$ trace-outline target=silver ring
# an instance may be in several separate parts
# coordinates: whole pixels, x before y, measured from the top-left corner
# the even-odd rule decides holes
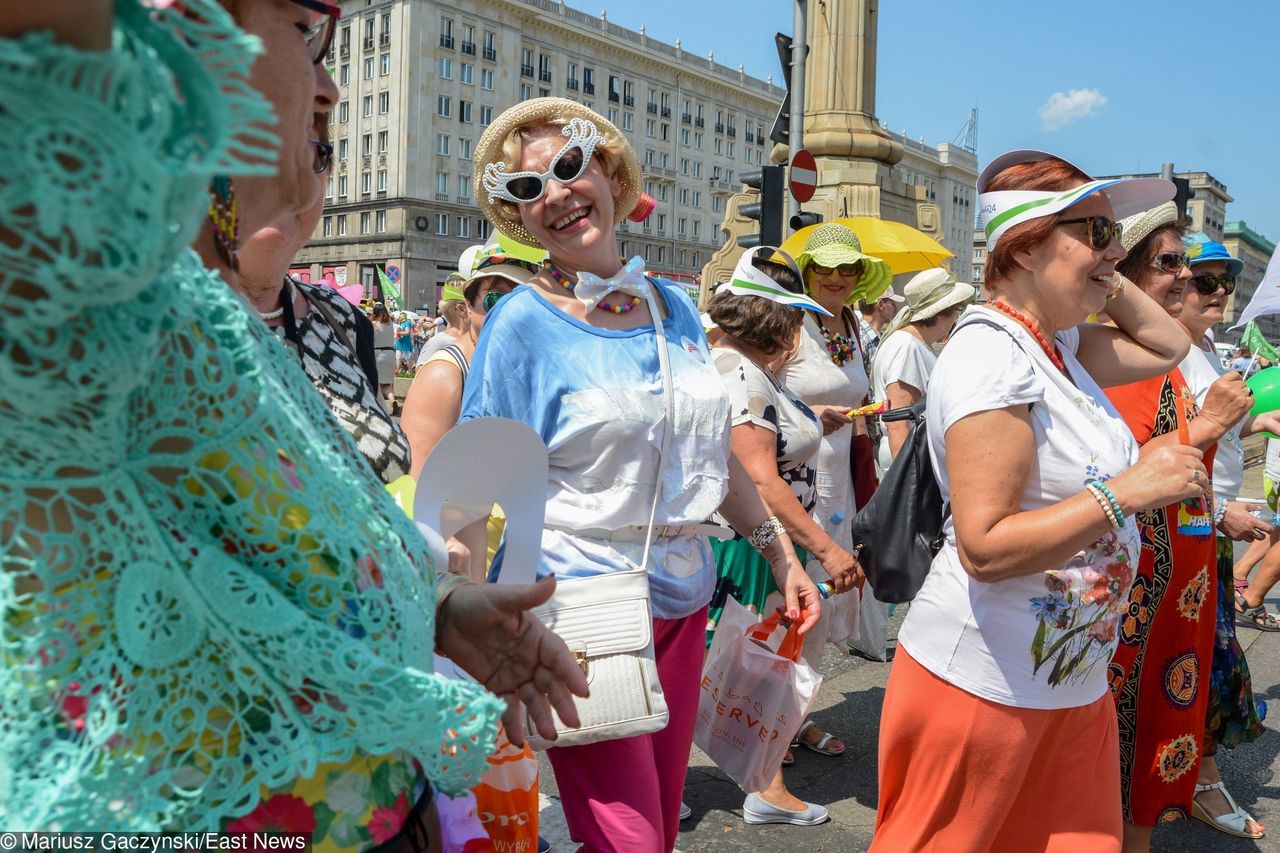
[[[1193,484],[1199,485],[1201,479],[1200,470],[1194,470],[1192,480]]]

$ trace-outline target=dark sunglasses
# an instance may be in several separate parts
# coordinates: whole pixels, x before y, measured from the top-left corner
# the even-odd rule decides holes
[[[508,292],[491,291],[484,296],[481,303],[485,313],[487,313],[493,309],[503,297],[509,294]]]
[[[847,277],[851,277],[860,276],[863,271],[863,265],[861,260],[851,263],[841,264],[835,267],[826,267],[816,263],[812,264],[812,268],[815,274],[826,276],[838,272],[840,276]]]
[[[313,169],[316,174],[320,174],[324,172],[328,169],[332,162],[334,147],[332,144],[314,138],[309,140],[314,147],[315,151],[315,160]]]
[[[506,179],[499,189],[499,195],[505,194],[511,200],[521,203],[528,203],[536,201],[544,195],[547,181],[552,178],[563,184],[571,183],[582,175],[590,161],[590,156],[580,144],[568,145],[558,153],[549,170],[541,175],[530,173],[519,173]]]
[[[1216,276],[1208,274],[1192,276],[1191,282],[1199,294],[1207,296],[1215,294],[1220,286],[1223,290],[1225,295],[1229,296],[1234,292],[1236,285],[1236,277],[1228,275]]]
[[[1164,252],[1156,255],[1153,259],[1153,266],[1165,273],[1176,274],[1180,272],[1183,268],[1189,266],[1190,261],[1186,254],[1175,252]]]
[[[1058,225],[1085,223],[1087,227],[1086,231],[1087,241],[1094,250],[1105,250],[1113,240],[1119,240],[1123,230],[1123,224],[1104,216],[1090,216],[1086,217],[1059,220]]]
[[[336,25],[341,15],[341,10],[337,6],[317,0],[289,0],[296,4],[321,15],[304,34],[310,56],[314,64],[320,64],[330,49],[336,30]]]

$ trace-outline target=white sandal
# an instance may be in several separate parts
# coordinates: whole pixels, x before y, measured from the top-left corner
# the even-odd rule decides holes
[[[848,748],[842,745],[838,750],[830,749],[828,745],[834,740],[839,740],[836,736],[830,733],[824,733],[816,744],[808,741],[803,737],[809,729],[816,728],[816,724],[811,720],[806,720],[799,729],[793,742],[793,747],[802,746],[820,754],[832,757],[841,756]]]
[[[1256,820],[1239,806],[1225,787],[1224,782],[1220,781],[1210,784],[1198,784],[1194,787],[1196,795],[1214,790],[1220,790],[1233,811],[1213,817],[1193,798],[1192,811],[1193,817],[1224,833],[1237,837],[1249,839],[1258,839],[1264,837],[1265,831],[1255,834],[1248,833],[1245,829],[1249,821]]]

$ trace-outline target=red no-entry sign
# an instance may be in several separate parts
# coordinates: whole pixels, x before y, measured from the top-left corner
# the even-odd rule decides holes
[[[816,161],[812,154],[805,149],[801,149],[792,156],[789,172],[789,184],[790,192],[797,201],[803,203],[810,201],[815,193],[817,182],[817,168]]]

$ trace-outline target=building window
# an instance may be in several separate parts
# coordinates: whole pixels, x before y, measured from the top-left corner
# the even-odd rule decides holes
[[[437,193],[440,194],[447,195],[449,188],[449,174],[440,170],[437,174]]]
[[[367,156],[372,153],[372,134],[367,133],[362,135],[362,147],[361,151],[362,155]]]
[[[442,17],[441,22],[440,46],[453,50],[454,44],[453,27],[453,23],[452,19]]]
[[[459,105],[459,120],[463,123],[472,123],[472,104],[470,101],[460,100]]]
[[[566,87],[571,90],[577,90],[579,86],[578,79],[578,64],[570,61],[567,66],[566,83]]]
[[[348,156],[348,139],[344,137],[339,139],[337,148],[338,158],[341,161],[346,160]]]
[[[338,215],[336,218],[337,236],[341,237],[347,235],[347,215]]]
[[[461,49],[464,54],[474,55],[475,49],[474,26],[463,24],[461,34],[462,38]]]
[[[487,126],[492,123],[493,115],[493,108],[490,106],[480,105],[480,120],[479,122],[481,126]]]
[[[695,240],[699,238],[699,232],[700,220],[696,218],[692,220],[692,236]]]
[[[670,125],[662,122],[660,130],[660,138],[664,141],[670,141]]]
[[[380,233],[383,233],[387,231],[387,218],[385,210],[377,210],[375,217],[375,230]]]
[[[694,191],[692,197],[693,201],[692,206],[696,209],[700,209],[702,205],[701,204],[701,191]]]
[[[349,119],[349,105],[348,101],[344,100],[339,103],[338,114],[338,123],[346,123]]]
[[[678,196],[679,205],[687,207],[689,199],[689,189],[683,187],[679,189]]]
[[[619,121],[618,116],[618,110],[613,107],[607,107],[607,117],[610,122],[616,125]]]
[[[486,219],[481,218],[477,219],[476,237],[481,240],[486,240],[489,238],[491,230],[491,225]]]
[[[666,246],[659,246],[657,253],[657,263],[661,265],[666,262]]]
[[[666,214],[659,213],[657,219],[657,229],[660,234],[665,233],[666,225]]]
[[[325,237],[331,237],[333,233],[333,216],[324,216],[322,223],[322,235]]]
[[[701,150],[703,146],[703,133],[694,133],[694,146],[696,150]]]
[[[470,237],[470,218],[466,216],[459,216],[457,219],[457,237]]]
[[[495,60],[496,56],[495,33],[487,31],[484,33],[483,50],[484,58],[490,61]]]
[[[460,144],[459,157],[464,160],[470,160],[472,156],[472,140],[468,138],[460,138]]]
[[[436,235],[448,236],[449,232],[449,219],[447,214],[441,213],[436,214]]]
[[[625,131],[631,131],[633,126],[633,114],[629,112],[624,112],[622,115],[622,129]]]
[[[717,213],[721,212],[722,198],[719,194],[712,194],[712,212]]]
[[[371,193],[372,187],[372,174],[368,171],[363,171],[361,176],[362,188],[362,196],[367,196]]]
[[[343,86],[349,85],[350,79],[350,67],[349,63],[344,63],[340,66],[339,73],[339,84]]]
[[[593,95],[595,91],[594,80],[594,72],[592,68],[588,67],[584,67],[583,72],[583,93],[589,95]]]
[[[371,233],[371,217],[368,211],[360,213],[360,234],[367,234]]]
[[[545,54],[539,54],[539,81],[549,83],[552,81],[551,66],[551,60],[549,56]]]
[[[378,110],[379,114],[385,114],[389,112],[389,92],[383,92],[379,93],[378,100]]]
[[[365,95],[362,100],[362,113],[364,117],[371,117],[373,114],[373,100],[372,95]]]
[[[487,91],[493,91],[493,70],[485,68],[481,70],[480,81],[481,89]]]
[[[377,173],[377,190],[380,192],[386,192],[388,188],[388,174],[386,169],[380,169]]]
[[[687,225],[688,221],[684,216],[678,219],[677,235],[681,237],[685,237],[688,229]]]
[[[702,163],[699,161],[695,161],[693,164],[693,178],[701,178],[701,169]]]
[[[386,76],[390,74],[391,68],[390,53],[382,53],[380,57],[380,76]]]
[[[451,58],[445,57],[441,57],[439,61],[439,75],[441,79],[451,80],[453,77],[453,62]]]
[[[372,57],[369,57],[364,60],[364,79],[368,80],[372,80],[374,76],[374,61]]]
[[[441,117],[447,118],[451,116],[451,97],[444,95],[438,96],[437,114]]]
[[[646,119],[645,135],[650,138],[654,138],[656,130],[656,123],[654,119]]]
[[[388,131],[383,130],[378,132],[378,149],[379,153],[386,153],[388,149],[389,135]]]
[[[448,156],[449,152],[449,143],[450,137],[446,134],[441,133],[437,135],[437,152],[439,155]]]
[[[522,48],[521,53],[521,75],[524,77],[533,77],[533,54],[531,48]]]
[[[463,175],[458,175],[458,196],[460,200],[466,200],[470,199],[471,189],[471,181],[469,176]]]
[[[460,83],[468,85],[473,85],[474,66],[468,63],[462,63],[460,66],[460,73],[459,77]]]
[[[338,197],[344,199],[348,197],[348,177],[345,175],[340,175],[338,179]]]
[[[521,84],[520,91],[520,100],[528,100],[532,98],[532,87],[528,84]]]

